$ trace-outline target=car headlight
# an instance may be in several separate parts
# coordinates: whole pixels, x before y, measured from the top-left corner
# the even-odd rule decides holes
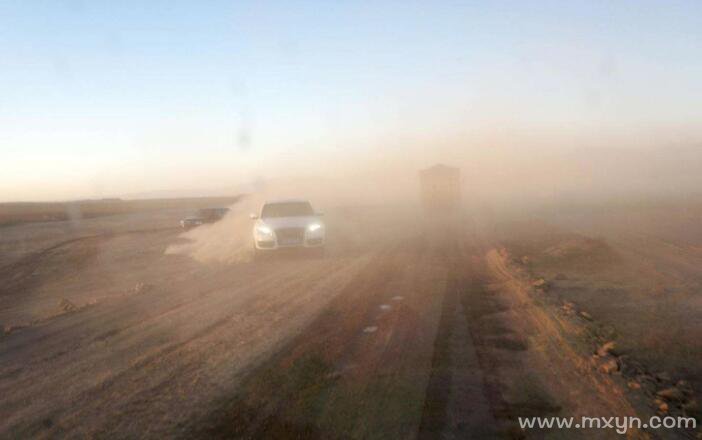
[[[263,235],[272,235],[273,232],[271,228],[265,225],[258,225],[256,228],[257,232],[258,232]]]
[[[317,223],[313,223],[308,226],[308,231],[313,232],[319,230],[322,226],[321,224]]]

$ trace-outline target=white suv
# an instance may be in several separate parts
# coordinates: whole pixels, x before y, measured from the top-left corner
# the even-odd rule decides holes
[[[324,248],[325,240],[325,225],[320,219],[321,214],[314,211],[308,200],[283,200],[267,202],[262,206],[260,216],[252,213],[251,218],[256,220],[253,229],[254,249],[257,254],[263,252],[286,248],[313,248],[322,253]]]

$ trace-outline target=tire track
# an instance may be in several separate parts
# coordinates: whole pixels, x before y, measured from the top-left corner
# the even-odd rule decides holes
[[[285,309],[292,313],[301,307],[308,308],[307,304],[313,296],[329,290],[334,281],[343,282],[344,277],[350,278],[361,259],[353,263],[323,260],[311,266],[304,264],[277,265],[273,271],[270,265],[264,265],[253,271],[267,274],[252,284],[246,284],[247,299],[230,312],[193,333],[184,340],[170,344],[137,360],[127,369],[112,376],[80,394],[72,396],[71,400],[78,402],[95,402],[92,406],[102,407],[101,401],[127,383],[131,389],[139,382],[146,381],[143,390],[128,398],[132,401],[150,402],[148,390],[168,391],[168,383],[186,381],[207,366],[202,364],[207,360],[195,353],[206,353],[211,343],[202,341],[228,337],[232,325],[242,326],[236,319],[244,312],[251,323],[275,310]],[[66,368],[58,368],[64,378],[53,377],[57,385],[75,377],[78,368],[83,370],[77,377],[90,376],[95,360],[90,353],[106,356],[118,355],[112,350],[108,351],[93,342],[81,349],[89,356],[81,360],[82,368],[74,362],[75,352],[66,352]],[[70,410],[59,410],[50,412],[43,418],[54,421],[63,420],[62,426],[70,426],[82,418],[95,418],[95,408],[87,408],[83,411],[78,407]],[[230,302],[225,292],[211,289],[205,297],[200,296],[197,300],[202,311],[215,309]],[[198,312],[182,306],[175,310],[158,314],[150,320],[168,325],[173,314],[185,311],[194,316]],[[136,344],[154,336],[154,330],[139,336],[135,331],[146,323],[140,320],[132,333]],[[37,421],[26,421],[12,427],[5,426],[15,432],[24,432],[32,426],[37,427]],[[99,316],[114,316],[116,321],[122,319],[131,306],[125,305],[119,309],[124,311],[114,315],[115,311],[103,310]],[[72,325],[77,329],[84,325],[84,318],[99,323],[88,315]],[[312,271],[306,271],[302,277],[297,273],[300,267],[309,267]],[[133,356],[128,344],[124,349],[124,356]],[[18,385],[17,378],[7,385],[16,390]],[[256,327],[251,327],[246,334],[257,335]],[[62,428],[58,424],[50,431],[58,434]],[[40,385],[44,392],[51,394],[50,388]],[[128,336],[122,331],[117,338],[124,339]],[[154,298],[153,302],[157,303],[164,298]],[[36,371],[43,370],[39,361]],[[27,377],[27,385],[31,385],[32,379]],[[317,284],[313,289],[309,289],[310,283]],[[217,296],[218,301],[212,302],[212,296]],[[5,405],[4,414],[11,410]],[[286,285],[286,290],[281,290],[281,285]],[[72,332],[67,330],[66,335],[70,336]],[[45,343],[52,342],[49,336]],[[145,403],[146,410],[151,404]]]
[[[480,332],[484,331],[479,321],[484,316],[494,311],[485,307],[482,267],[476,252],[471,247],[475,242],[468,238],[453,244],[447,254],[447,263],[450,269],[437,336],[435,341],[431,377],[427,388],[421,425],[418,434],[418,439],[431,439],[435,438],[454,439],[464,438],[479,439],[508,438],[510,426],[499,422],[500,408],[504,408],[505,404],[493,373],[495,366],[480,348],[486,344]]]
[[[379,306],[396,294],[395,287],[415,266],[426,267],[417,259],[416,246],[405,244],[385,249],[374,257],[351,283],[345,287],[325,311],[298,336],[248,376],[239,392],[226,398],[218,405],[219,409],[204,419],[193,423],[195,430],[187,432],[185,437],[229,438],[317,438],[376,437],[395,432],[412,433],[415,420],[409,424],[395,423],[383,413],[415,402],[421,411],[421,400],[403,401],[399,395],[387,394],[398,385],[411,386],[400,374],[402,363],[412,360],[405,351],[417,344],[416,322],[405,319],[417,315],[401,305],[379,316]],[[378,329],[370,334],[361,331],[371,322],[378,322]],[[422,386],[418,398],[424,392]],[[403,417],[412,413],[405,411]]]

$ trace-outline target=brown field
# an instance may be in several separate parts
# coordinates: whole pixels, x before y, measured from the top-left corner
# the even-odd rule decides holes
[[[500,218],[477,211],[447,219],[426,219],[412,208],[343,207],[327,210],[328,254],[323,258],[295,253],[252,262],[248,244],[230,238],[246,235],[251,224],[234,217],[184,233],[175,227],[186,210],[183,204],[159,211],[151,208],[71,222],[22,223],[0,228],[0,322],[5,326],[0,345],[0,437],[369,438],[620,438],[614,430],[520,429],[518,416],[624,416],[681,415],[700,418],[702,333],[702,225],[694,209],[608,210],[604,216],[590,211]],[[628,438],[700,438],[700,429],[630,430]]]
[[[159,211],[163,210],[192,209],[233,205],[241,196],[231,197],[185,198],[148,199],[138,200],[107,199],[61,202],[26,202],[0,203],[0,227],[31,222],[70,221],[123,214]]]

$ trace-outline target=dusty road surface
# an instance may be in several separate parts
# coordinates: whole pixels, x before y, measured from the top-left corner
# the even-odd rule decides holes
[[[588,329],[593,319],[570,313],[545,297],[545,290],[531,270],[497,240],[490,225],[467,216],[441,221],[397,221],[397,212],[354,209],[329,214],[329,250],[325,258],[293,254],[264,260],[204,261],[166,250],[189,239],[165,223],[142,228],[135,225],[112,232],[94,231],[32,246],[0,268],[0,321],[6,329],[0,340],[0,438],[84,437],[297,438],[620,438],[613,429],[586,430],[520,429],[518,417],[638,416],[645,419],[660,412],[643,389],[630,387],[627,376],[603,367],[611,363],[621,367],[623,360],[606,351],[594,356],[600,342]],[[695,438],[697,431],[630,429],[628,438]]]

